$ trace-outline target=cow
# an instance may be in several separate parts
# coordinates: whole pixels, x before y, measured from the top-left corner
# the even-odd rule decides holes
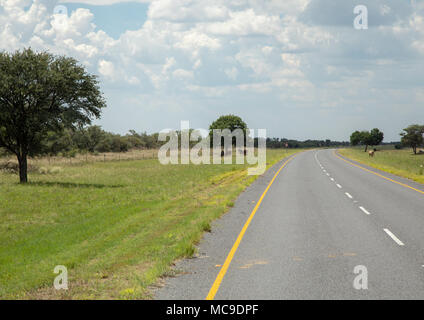
[[[374,157],[375,151],[373,150],[371,151],[369,151],[369,157]]]

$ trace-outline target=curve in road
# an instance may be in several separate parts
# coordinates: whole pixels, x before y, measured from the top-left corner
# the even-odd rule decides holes
[[[241,195],[234,208],[214,225],[213,232],[206,236],[200,247],[201,259],[192,259],[182,262],[177,266],[186,272],[181,276],[166,280],[167,284],[157,292],[157,299],[201,299],[205,297],[221,299],[424,299],[424,210],[423,186],[358,164],[338,156],[331,150],[315,150],[299,154],[276,173],[276,168]],[[261,194],[260,202],[255,204],[252,211],[251,199]],[[249,217],[245,226],[247,208],[255,213]],[[238,236],[245,225],[241,240]]]

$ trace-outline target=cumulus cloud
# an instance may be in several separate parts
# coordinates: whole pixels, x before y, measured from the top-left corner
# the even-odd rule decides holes
[[[200,100],[207,109],[204,98],[221,99],[224,106],[237,100],[240,105],[252,105],[259,98],[270,102],[270,108],[304,108],[322,110],[373,105],[383,95],[389,101],[391,96],[396,101],[408,95],[407,91],[419,81],[418,71],[424,71],[422,60],[424,53],[424,6],[422,0],[412,4],[400,3],[396,0],[363,1],[369,8],[370,30],[357,31],[352,26],[356,1],[304,0],[271,1],[253,0],[141,0],[133,2],[148,3],[147,19],[139,29],[126,31],[116,40],[95,25],[95,15],[88,9],[80,8],[64,14],[55,12],[56,0],[0,0],[0,49],[10,51],[29,46],[38,49],[74,56],[88,67],[91,71],[100,75],[107,93],[119,88],[123,92],[142,94],[146,101],[154,101],[153,97],[166,100],[173,96],[189,105],[196,105]],[[64,0],[59,3],[82,3],[94,5],[109,5],[127,1],[113,0]],[[415,92],[411,96],[422,102],[422,95]],[[408,75],[411,70],[415,70],[414,76]]]
[[[127,0],[62,0],[58,2],[61,3],[72,3],[85,4],[101,6],[102,5],[109,5],[123,3],[130,2]],[[149,3],[153,1],[151,0],[131,0],[131,2],[145,3]]]

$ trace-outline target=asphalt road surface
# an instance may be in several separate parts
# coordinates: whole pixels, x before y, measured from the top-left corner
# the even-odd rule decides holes
[[[280,172],[276,174],[287,159],[273,167],[242,194],[230,212],[214,223],[212,232],[207,234],[199,246],[199,255],[195,258],[178,262],[175,268],[181,272],[177,277],[164,279],[164,286],[155,292],[158,299],[279,299],[424,299],[424,186],[353,162],[344,160],[333,150],[313,150],[298,154],[289,160]],[[258,206],[258,202],[268,186],[268,190]]]

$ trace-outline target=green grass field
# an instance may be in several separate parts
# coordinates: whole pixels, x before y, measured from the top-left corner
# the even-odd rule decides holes
[[[135,161],[118,161],[71,164],[63,164],[61,169],[45,174],[35,173],[29,174],[29,185],[19,185],[17,175],[0,172],[0,298],[23,299],[120,299],[149,298],[149,286],[155,284],[158,277],[172,273],[170,266],[177,259],[190,256],[196,251],[194,246],[201,238],[203,233],[210,230],[210,222],[220,216],[232,206],[236,197],[257,177],[247,176],[247,165],[174,165],[162,166],[156,159]],[[53,290],[54,268],[57,264],[67,266],[69,279],[69,290]],[[268,150],[267,161],[269,166],[286,156],[293,154],[296,150]]]
[[[420,183],[424,183],[424,155],[414,155],[411,149],[405,149],[399,150],[384,148],[380,151],[376,152],[374,157],[369,157],[368,153],[364,152],[363,148],[347,148],[339,151],[340,154],[357,161],[378,169],[394,174],[411,179]]]

